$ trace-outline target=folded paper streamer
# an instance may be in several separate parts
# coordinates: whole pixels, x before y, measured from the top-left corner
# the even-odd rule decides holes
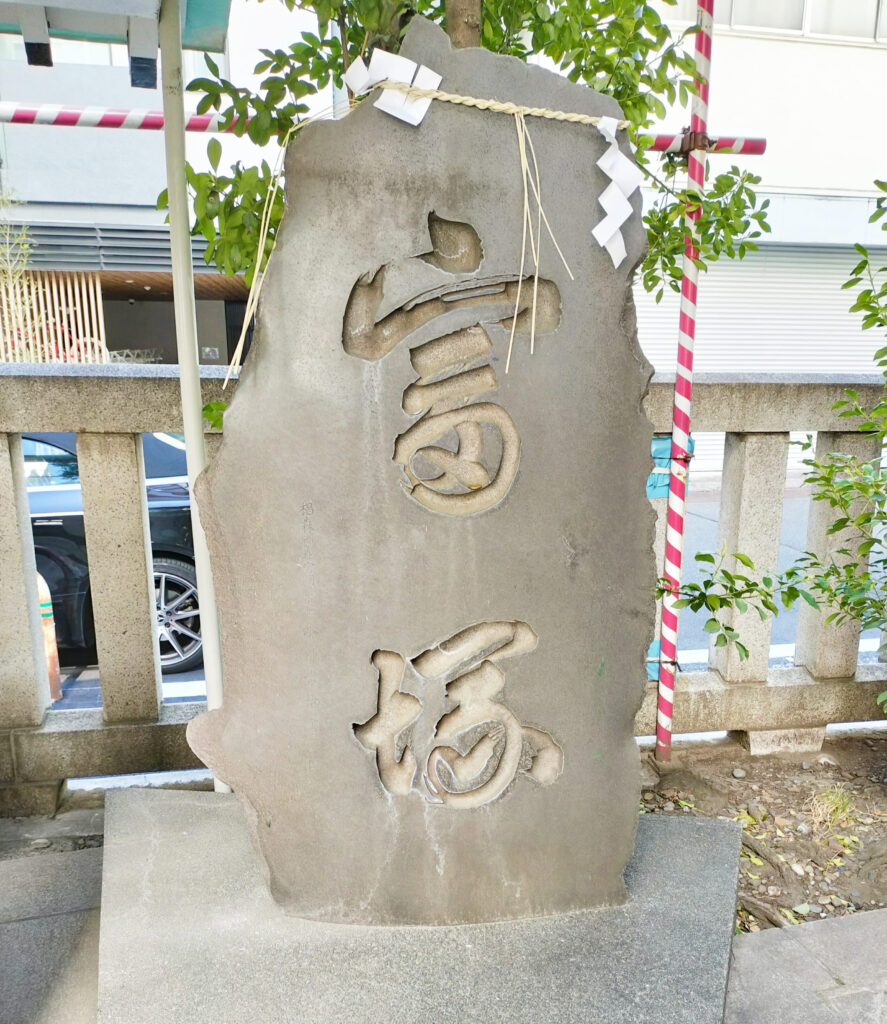
[[[598,199],[606,215],[592,230],[593,237],[609,254],[615,267],[619,266],[626,257],[626,249],[620,228],[633,213],[629,198],[639,186],[642,179],[642,170],[619,149],[616,137],[619,122],[614,118],[602,116],[597,126],[598,130],[611,145],[597,162],[597,166],[612,180]]]
[[[619,122],[613,117],[601,117],[596,127],[610,145],[597,164],[612,181],[598,198],[606,215],[592,230],[593,237],[609,254],[615,268],[627,257],[621,227],[633,213],[629,198],[640,185],[642,173],[639,167],[620,151],[616,138]],[[436,90],[442,81],[442,76],[423,65],[419,66],[405,57],[375,48],[368,68],[360,57],[353,62],[343,76],[345,83],[354,95],[361,95],[383,81],[396,82],[419,89]],[[432,97],[413,98],[394,89],[385,89],[374,103],[376,107],[414,126],[421,123],[432,102]]]
[[[384,80],[399,82],[420,89],[436,90],[441,82],[443,77],[424,65],[420,66],[404,57],[376,48],[373,52],[368,69],[360,57],[353,62],[343,76],[345,83],[354,95],[361,95]],[[389,89],[384,91],[375,102],[374,106],[414,126],[420,124],[431,104],[431,98],[412,98],[403,93]]]

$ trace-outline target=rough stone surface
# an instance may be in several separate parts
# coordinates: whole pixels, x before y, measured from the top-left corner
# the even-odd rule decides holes
[[[718,550],[745,553],[760,569],[756,575],[777,564],[789,444],[788,433],[726,434],[719,520]],[[728,609],[720,616],[725,625],[738,629],[749,656],[743,661],[735,644],[718,647],[711,640],[709,663],[729,682],[764,682],[768,674],[772,616],[762,620],[756,615],[741,616],[737,610]],[[725,566],[729,571],[745,573],[749,570],[729,557]]]
[[[101,708],[48,712],[44,724],[40,729],[16,731],[11,735],[18,778],[24,781],[59,780],[71,777],[119,774],[198,768],[203,765],[186,743],[185,724],[199,711],[205,709],[205,702],[185,702],[177,704],[163,704],[157,723],[105,725]]]
[[[736,733],[740,741],[754,756],[762,755],[818,752],[822,746],[826,731],[824,726],[819,728],[752,731]]]
[[[645,496],[651,428],[640,407],[651,370],[637,344],[628,276],[645,243],[637,196],[623,231],[629,256],[617,270],[590,234],[603,213],[595,199],[610,181],[595,165],[607,146],[600,134],[536,118],[530,126],[548,219],[576,279],[571,280],[547,237],[542,244],[534,356],[529,353],[531,280],[523,284],[511,372],[504,373],[521,255],[522,187],[514,119],[437,102],[416,129],[364,103],[344,121],[313,124],[289,147],[287,209],[262,299],[257,338],[226,419],[222,446],[197,492],[213,558],[226,664],[225,707],[191,723],[188,738],[201,758],[255,808],[254,825],[277,899],[301,917],[367,923],[455,923],[523,917],[619,902],[636,826],[637,760],[631,724],[642,697],[654,613],[653,514]],[[478,49],[452,51],[443,31],[416,17],[400,52],[440,72],[447,91],[619,117],[615,102],[540,68]]]
[[[343,1021],[365,1024],[431,1021],[440,1024],[543,1022],[547,1024],[638,1024],[720,1024],[722,1017],[734,913],[740,830],[733,822],[641,816],[635,854],[626,873],[628,901],[619,907],[496,924],[430,928],[381,928],[311,922],[287,916],[270,898],[236,798],[216,794],[126,790],[108,794],[100,960],[99,1024],[233,1024],[252,1019],[267,1024],[326,1024]]]
[[[0,861],[0,922],[5,922],[90,909],[99,906],[101,890],[102,848],[66,853],[49,853]]]
[[[38,603],[35,559],[31,531],[20,437],[0,434],[0,595],[0,651],[4,652],[0,664],[0,726],[8,727],[39,725],[50,702],[49,687]]]
[[[51,853],[0,861],[0,1024],[93,1024],[96,1015],[99,914],[102,854],[101,848],[69,853]]]
[[[761,933],[738,936],[734,939],[726,1024],[762,1024],[776,1020],[784,1024],[880,1024],[887,1019],[887,909],[839,918],[805,923],[797,927],[767,930]]]
[[[178,367],[168,364],[6,364],[0,365],[4,401],[0,406],[0,431],[78,431],[136,433],[159,431],[182,432],[182,423]],[[856,388],[863,404],[875,404],[883,393],[883,378],[877,374],[823,374],[694,373],[693,404],[693,428],[702,431],[755,432],[842,430],[847,426],[832,406],[844,397],[846,387]],[[674,375],[655,374],[644,406],[657,432],[667,433],[671,430]],[[200,366],[203,402],[230,400],[238,385],[235,378],[224,391],[221,386],[227,367]]]
[[[0,785],[0,818],[25,816],[50,815],[56,811],[61,784],[60,780],[55,782],[29,783],[16,783]]]
[[[94,1024],[97,1000],[97,959],[99,932],[99,910],[93,909],[0,924],[0,978],[2,982],[2,997],[0,1001],[0,1024]]]
[[[807,668],[811,675],[819,679],[849,678],[855,674],[858,659],[861,624],[852,620],[835,625],[826,623],[827,616],[803,602],[799,609],[796,644],[794,659],[796,664]],[[827,532],[839,514],[825,501],[813,501],[810,507],[805,550],[813,551],[826,561],[833,559],[839,565],[846,564],[848,557],[837,553],[842,549],[855,550],[857,532],[851,527],[834,534]],[[878,438],[855,431],[833,432],[821,431],[817,434],[815,458],[825,462],[831,452],[842,452],[867,461],[879,458],[881,450]],[[863,505],[858,499],[851,507],[849,515],[854,516],[862,513]],[[867,565],[868,557],[856,558],[863,570]]]
[[[78,467],[81,481],[85,531],[98,656],[101,666],[102,703],[105,719],[110,722],[156,720],[160,704],[160,660],[157,633],[157,620],[143,457],[141,438],[131,435],[81,433],[77,441]]]
[[[857,665],[856,674],[848,679],[816,681],[804,668],[770,669],[766,686],[755,683],[728,683],[715,671],[679,674],[675,694],[675,726],[677,732],[761,730],[769,730],[777,726],[790,729],[819,727],[831,723],[882,720],[877,697],[885,688],[886,678],[883,664]],[[637,735],[655,734],[656,709],[656,691],[652,688],[646,695],[635,724]]]
[[[0,733],[0,783],[5,783],[13,781],[15,772],[15,766],[12,754],[11,733]]]

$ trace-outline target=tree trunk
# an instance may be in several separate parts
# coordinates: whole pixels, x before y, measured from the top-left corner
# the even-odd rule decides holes
[[[481,47],[481,0],[446,0],[446,21],[447,31],[454,47],[458,48],[475,47]]]

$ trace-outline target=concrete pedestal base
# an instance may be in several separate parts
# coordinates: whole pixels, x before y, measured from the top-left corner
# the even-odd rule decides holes
[[[641,816],[635,855],[625,876],[630,900],[623,906],[524,921],[442,928],[375,928],[323,924],[285,916],[266,890],[260,859],[250,844],[242,808],[235,797],[209,793],[133,790],[108,793],[99,975],[99,1024],[234,1024],[252,1020],[270,1024],[332,1024],[343,1020],[357,1024],[446,1024],[532,1022],[548,1024],[722,1023],[733,926],[740,834],[733,822]]]
[[[815,727],[781,730],[771,730],[739,732],[733,734],[746,749],[754,756],[782,754],[816,753],[820,751],[826,734],[826,727]]]

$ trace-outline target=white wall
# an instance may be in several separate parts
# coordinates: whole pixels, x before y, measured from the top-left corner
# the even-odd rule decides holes
[[[761,136],[767,138],[767,152],[761,157],[748,158],[747,166],[762,177],[762,188],[840,194],[871,193],[874,178],[887,179],[887,136],[884,106],[887,95],[887,45],[834,44],[791,39],[760,38],[716,30],[713,45],[709,123],[715,134]],[[713,171],[736,160],[722,156],[713,162]]]
[[[887,178],[887,134],[884,130],[884,98],[887,93],[887,42],[824,41],[794,36],[740,31],[716,25],[713,33],[709,134],[766,137],[767,153],[760,157],[723,156],[712,159],[713,173],[736,162],[762,176],[762,189],[835,194],[872,194],[874,178]],[[661,15],[678,34],[687,24],[676,19],[691,12],[695,5],[685,2],[680,9],[659,5]],[[674,107],[662,123],[662,130],[678,132],[690,122],[688,112]],[[686,43],[691,51],[694,45],[692,37]],[[856,0],[831,0],[836,3]]]

